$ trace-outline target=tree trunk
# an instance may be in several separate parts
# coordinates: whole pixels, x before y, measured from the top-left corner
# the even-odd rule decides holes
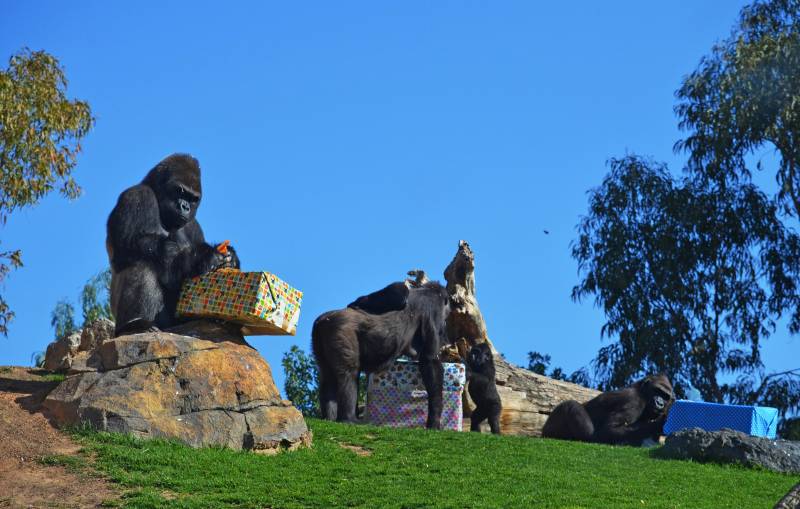
[[[489,343],[495,356],[497,386],[502,402],[501,429],[503,434],[540,436],[542,427],[552,409],[560,402],[571,399],[584,402],[598,395],[598,391],[567,382],[554,380],[508,363],[496,349],[489,339],[486,326],[475,296],[474,255],[467,242],[462,240],[455,256],[444,272],[448,292],[451,297],[452,307],[447,324],[448,338],[457,345],[460,356],[465,357],[467,348],[483,342]],[[473,405],[465,391],[465,415],[470,415]],[[469,418],[465,417],[463,427],[469,430]]]

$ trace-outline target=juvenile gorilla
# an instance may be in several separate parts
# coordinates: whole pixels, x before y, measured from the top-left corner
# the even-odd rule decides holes
[[[639,445],[647,438],[657,440],[662,431],[668,411],[674,400],[673,389],[667,377],[663,375],[654,375],[645,378],[624,389],[604,393],[594,398],[583,405],[573,400],[563,402],[554,408],[543,427],[542,434],[546,437],[612,444]]]
[[[446,342],[445,323],[449,310],[449,297],[444,287],[434,281],[420,287],[408,289],[403,283],[396,283],[378,292],[359,298],[348,308],[326,312],[317,318],[312,328],[312,347],[319,370],[320,382],[320,406],[324,419],[354,422],[356,417],[357,381],[359,372],[370,373],[387,369],[397,357],[410,350],[418,352],[420,369],[428,397],[427,428],[441,428],[443,377],[443,367],[438,355],[440,349]],[[406,305],[396,310],[404,293]],[[382,300],[388,296],[388,304]]]
[[[239,268],[239,260],[234,250],[229,246],[227,254],[219,253],[216,248],[205,241],[202,229],[194,218],[201,199],[200,167],[196,159],[186,154],[172,154],[149,171],[141,183],[125,190],[120,196],[108,219],[106,245],[112,271],[111,294],[111,307],[116,320],[116,335],[162,329],[176,324],[175,311],[182,283],[186,279],[223,267]]]
[[[483,343],[473,346],[467,357],[468,385],[468,392],[476,406],[471,415],[471,431],[480,432],[480,425],[487,417],[492,433],[500,434],[500,425],[499,420],[502,409],[501,400],[497,391],[495,379],[495,366],[492,353],[488,344]]]

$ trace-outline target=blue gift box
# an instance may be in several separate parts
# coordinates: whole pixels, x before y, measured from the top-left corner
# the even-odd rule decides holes
[[[697,427],[707,431],[714,431],[724,428],[736,430],[755,436],[771,438],[776,438],[777,432],[778,412],[777,408],[753,406],[734,405],[678,400],[671,406],[664,428],[664,433],[669,434],[681,429]]]

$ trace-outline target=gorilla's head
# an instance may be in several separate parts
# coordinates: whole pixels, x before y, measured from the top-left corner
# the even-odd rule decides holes
[[[173,154],[164,159],[149,172],[142,183],[153,189],[157,197],[162,225],[169,231],[174,231],[179,229],[194,218],[202,196],[199,165],[196,159],[187,154]]]
[[[487,343],[481,343],[472,347],[467,356],[467,362],[471,370],[475,372],[481,373],[494,365],[491,349]]]
[[[639,390],[646,403],[645,413],[649,418],[654,419],[666,414],[674,401],[674,395],[673,388],[668,378],[662,374],[651,375],[639,382],[640,384]]]

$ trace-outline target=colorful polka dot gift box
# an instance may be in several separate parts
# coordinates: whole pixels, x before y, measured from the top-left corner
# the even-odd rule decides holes
[[[366,420],[373,424],[395,427],[425,427],[428,410],[428,398],[417,362],[398,359],[387,371],[370,374],[367,391]],[[460,363],[443,363],[444,370],[443,389],[443,409],[441,423],[443,429],[462,431],[462,394],[465,383],[465,366]]]
[[[233,269],[224,269],[205,274],[191,279],[184,283],[177,308],[177,316],[189,318],[215,318],[241,324],[243,335],[295,335],[302,301],[302,292],[292,287],[270,272],[244,272]]]

